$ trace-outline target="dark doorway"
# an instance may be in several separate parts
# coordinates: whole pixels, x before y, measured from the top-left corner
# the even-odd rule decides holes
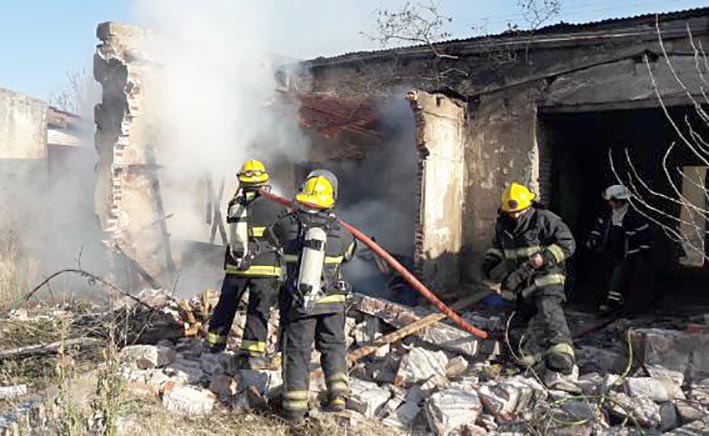
[[[601,195],[606,186],[618,183],[609,163],[612,158],[617,171],[623,178],[635,170],[654,191],[672,198],[677,196],[662,166],[663,158],[670,144],[682,141],[661,109],[626,110],[572,113],[544,112],[540,118],[542,137],[543,159],[551,169],[542,182],[542,189],[548,196],[549,206],[564,218],[575,234],[579,248],[570,266],[569,294],[573,303],[592,306],[607,290],[608,266],[603,257],[582,247],[598,216],[607,211],[607,206]],[[651,258],[637,279],[633,292],[637,307],[651,309],[653,305],[663,301],[709,304],[709,294],[706,290],[706,271],[688,270],[680,267],[681,247],[657,227],[653,226],[655,245]],[[698,165],[698,159],[685,147],[677,147],[668,160],[669,176],[676,186],[682,186],[682,177],[676,169],[685,165]],[[691,107],[670,108],[670,115],[680,127],[686,128],[688,122],[705,138],[709,138],[708,129]],[[681,208],[672,201],[657,195],[650,195],[653,205],[673,216],[679,216]],[[631,158],[633,169],[626,161],[626,149]],[[665,222],[673,222],[669,219],[658,217]]]

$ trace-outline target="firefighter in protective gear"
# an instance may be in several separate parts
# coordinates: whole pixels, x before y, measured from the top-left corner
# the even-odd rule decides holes
[[[597,219],[595,225],[586,242],[586,246],[589,250],[604,254],[604,258],[609,262],[610,278],[608,284],[608,290],[603,302],[599,306],[599,312],[606,313],[621,310],[624,304],[639,267],[649,256],[652,245],[652,238],[650,224],[642,215],[630,207],[631,192],[624,185],[614,185],[607,188],[603,194],[603,198],[608,202],[609,210]]]
[[[544,358],[547,368],[557,372],[570,373],[574,365],[574,354],[571,337],[562,307],[564,301],[565,261],[575,252],[575,241],[567,225],[556,215],[535,202],[535,195],[523,185],[512,183],[504,192],[491,248],[486,253],[482,268],[484,277],[494,282],[501,282],[502,293],[514,296],[517,306],[512,325],[515,331],[523,328],[535,317],[539,320],[544,330],[545,349]]]
[[[283,260],[286,268],[286,279],[280,300],[282,319],[283,374],[284,378],[283,417],[291,421],[300,421],[308,411],[309,365],[313,344],[321,353],[321,363],[328,391],[328,409],[336,411],[344,409],[349,389],[346,364],[346,344],[344,331],[346,298],[351,286],[341,277],[341,264],[351,259],[355,250],[355,239],[339,224],[333,211],[336,195],[336,180],[331,181],[321,174],[307,177],[295,199],[295,209],[268,229],[267,234],[273,243],[281,247]]]
[[[237,306],[245,291],[249,289],[249,297],[245,327],[240,346],[249,368],[254,369],[262,368],[267,365],[266,350],[270,309],[276,304],[282,276],[282,269],[276,248],[264,238],[266,227],[276,221],[283,208],[259,195],[259,189],[267,186],[269,176],[263,164],[256,160],[248,160],[241,168],[237,175],[239,187],[228,206],[227,222],[230,227],[230,241],[225,254],[225,275],[218,304],[215,308],[208,328],[207,342],[213,352],[223,351],[234,319]]]

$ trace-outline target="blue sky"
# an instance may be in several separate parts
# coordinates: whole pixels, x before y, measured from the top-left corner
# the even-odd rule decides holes
[[[90,72],[92,56],[96,45],[95,30],[97,23],[110,20],[139,24],[148,24],[136,11],[136,4],[147,0],[0,0],[0,86],[46,99],[66,87],[66,74],[84,69]],[[301,58],[332,55],[355,50],[378,48],[377,44],[362,36],[359,32],[370,30],[373,23],[372,11],[383,6],[400,4],[403,0],[272,0],[277,6],[272,18],[274,25],[283,30],[271,43],[275,53]],[[454,17],[448,31],[455,37],[468,37],[481,29],[491,34],[505,30],[508,23],[524,24],[515,0],[440,0],[442,14]],[[579,22],[592,21],[608,18],[709,6],[709,1],[685,0],[562,0],[562,14],[554,21]]]

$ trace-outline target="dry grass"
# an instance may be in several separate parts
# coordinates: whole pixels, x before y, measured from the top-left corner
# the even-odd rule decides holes
[[[9,228],[3,228],[0,228],[0,313],[6,311],[10,304],[14,301],[30,288],[32,282],[36,279],[38,270],[37,262],[26,255],[17,232]]]
[[[349,428],[344,425],[333,420],[321,421],[309,420],[304,425],[292,426],[276,417],[242,411],[231,411],[224,407],[218,405],[211,414],[203,417],[193,418],[177,415],[164,409],[158,402],[134,402],[123,419],[123,428],[122,435],[139,435],[172,436],[177,434],[188,436],[204,436],[218,434],[225,434],[239,436],[259,436],[263,435],[276,436],[306,435],[319,436],[347,435],[356,436],[370,436],[396,433],[374,421],[363,421],[353,428]]]

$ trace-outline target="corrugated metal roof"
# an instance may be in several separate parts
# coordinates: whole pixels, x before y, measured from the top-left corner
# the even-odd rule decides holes
[[[534,30],[507,32],[491,35],[485,35],[468,38],[445,40],[432,45],[437,48],[443,48],[451,45],[485,43],[495,42],[504,43],[505,41],[522,38],[530,38],[551,35],[571,34],[592,31],[596,32],[627,27],[635,27],[645,25],[654,25],[656,20],[663,22],[680,20],[705,16],[709,16],[709,7],[704,7],[666,13],[651,13],[628,17],[613,18],[597,21],[574,24],[562,22]],[[402,52],[412,52],[418,49],[429,49],[429,45],[416,45],[396,48],[344,53],[330,58],[320,57],[303,62],[305,65],[316,66],[323,64],[346,62],[353,58],[374,57],[378,55],[391,54]]]

